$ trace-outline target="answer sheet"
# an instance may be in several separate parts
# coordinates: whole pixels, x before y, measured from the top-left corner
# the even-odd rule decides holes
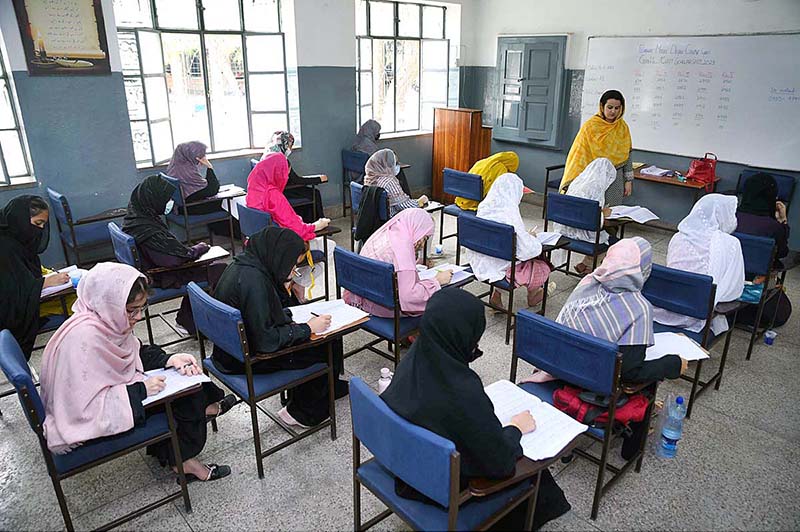
[[[467,266],[459,266],[451,263],[447,263],[430,268],[426,268],[418,266],[418,271],[419,279],[422,280],[432,279],[440,272],[450,270],[454,273],[449,284],[458,283],[467,279],[468,279],[474,275],[466,270]]]
[[[206,253],[196,259],[196,262],[200,262],[212,260],[229,256],[229,252],[220,246],[212,246]]]
[[[166,377],[166,385],[164,389],[156,395],[150,396],[142,401],[143,407],[151,403],[174,394],[198,384],[205,382],[211,382],[210,378],[202,373],[198,375],[190,376],[181,375],[176,369],[171,367],[163,369],[145,372],[145,379],[156,376],[162,376]]]
[[[655,345],[646,348],[645,361],[658,359],[671,354],[678,355],[682,358],[688,361],[700,360],[709,358],[708,353],[693,340],[682,334],[667,332],[663,332],[654,334]]]
[[[638,223],[643,224],[649,221],[660,219],[653,212],[646,208],[638,206],[629,206],[619,205],[611,208],[611,214],[605,218],[609,219],[628,218]]]
[[[342,298],[330,301],[321,301],[313,303],[291,307],[288,307],[292,314],[292,318],[295,323],[306,323],[315,317],[312,313],[319,315],[327,314],[331,316],[331,325],[324,331],[315,336],[323,337],[338,330],[346,327],[357,321],[369,316],[369,314],[353,306],[347,305]]]

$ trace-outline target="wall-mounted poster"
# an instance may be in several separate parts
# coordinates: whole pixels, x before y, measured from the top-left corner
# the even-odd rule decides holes
[[[101,0],[13,0],[26,58],[29,75],[97,75],[110,74],[110,65],[104,20],[102,11]]]

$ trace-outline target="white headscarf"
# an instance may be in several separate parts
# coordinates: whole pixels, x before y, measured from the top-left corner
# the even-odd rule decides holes
[[[709,194],[702,197],[693,207],[689,215],[680,222],[677,234],[673,236],[668,247],[667,266],[681,270],[712,276],[716,285],[715,303],[734,301],[741,296],[745,280],[744,261],[739,240],[731,235],[737,227],[736,211],[737,205],[737,197],[718,194]],[[655,321],[666,325],[679,326],[695,332],[700,332],[705,324],[704,320],[686,317],[656,307],[654,314]],[[716,336],[728,330],[727,321],[724,316],[716,316],[712,321],[712,330]]]
[[[605,193],[617,177],[617,170],[608,158],[598,158],[591,162],[577,178],[570,184],[566,194],[575,197],[597,201],[602,209],[605,205]],[[593,243],[595,239],[595,233],[587,230],[568,227],[555,223],[552,231],[558,232],[567,237]],[[602,244],[608,243],[608,234],[602,230],[599,241]]]
[[[477,212],[477,217],[513,226],[516,234],[516,255],[519,261],[529,260],[540,255],[543,247],[536,237],[527,232],[525,225],[519,210],[519,206],[523,193],[523,182],[515,173],[506,173],[497,178],[485,198],[480,202]],[[465,257],[471,266],[476,278],[482,281],[494,282],[504,278],[512,262],[467,250]]]

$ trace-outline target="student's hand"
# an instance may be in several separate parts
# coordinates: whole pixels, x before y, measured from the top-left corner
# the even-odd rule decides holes
[[[437,273],[435,278],[440,285],[444,285],[449,284],[452,279],[453,274],[452,270],[445,270]]]
[[[776,211],[775,216],[777,221],[781,223],[786,223],[787,219],[786,208],[785,203],[778,201],[776,203]]]
[[[308,321],[307,324],[311,329],[312,333],[317,334],[322,333],[330,327],[331,321],[331,316],[326,314],[315,317]]]
[[[313,224],[314,226],[315,232],[320,231],[324,229],[329,225],[330,221],[330,219],[326,218],[320,218]]]
[[[328,176],[323,174],[319,176],[321,183],[325,183],[328,182]]]
[[[632,181],[627,181],[624,183],[624,187],[623,196],[626,197],[630,196],[632,193]]]
[[[420,207],[422,207],[426,205],[429,201],[428,197],[426,195],[422,195],[417,201]]]
[[[208,168],[213,169],[213,167],[211,163],[206,156],[202,157],[203,158],[198,157],[196,158],[199,164],[200,164],[207,167]]]
[[[522,434],[526,434],[532,432],[536,429],[536,423],[530,412],[531,411],[523,411],[513,416],[510,421],[509,425],[517,427],[521,432]]]
[[[68,273],[58,273],[45,277],[44,280],[43,287],[46,288],[54,286],[58,286],[67,283],[70,279]]]
[[[611,215],[612,211],[610,207],[607,207],[602,209],[602,213],[604,217],[604,218],[608,218]]]
[[[168,360],[166,364],[167,367],[174,367],[180,375],[189,376],[199,375],[202,371],[193,355],[186,353],[180,353],[171,356]]]
[[[160,392],[165,388],[166,384],[166,378],[163,376],[156,376],[146,379],[144,382],[147,392],[148,397],[156,394]]]
[[[688,368],[688,361],[685,359],[681,358],[681,368],[680,373],[683,374],[685,373]]]

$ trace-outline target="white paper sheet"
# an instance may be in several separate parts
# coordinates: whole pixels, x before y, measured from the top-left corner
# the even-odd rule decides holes
[[[653,165],[640,169],[640,173],[644,175],[657,176],[665,176],[671,173],[671,170],[661,168]]]
[[[238,206],[241,205],[246,206],[246,196],[238,196],[231,199],[230,204],[230,212],[233,217],[238,220],[239,217],[238,212]],[[222,201],[222,209],[228,211],[229,209],[229,201]]]
[[[429,211],[427,212],[433,211],[443,206],[442,204],[436,201],[431,200],[424,208],[424,210]]]
[[[685,335],[669,332],[663,332],[654,334],[655,344],[647,348],[645,356],[645,361],[658,359],[671,354],[678,355],[684,359],[689,361],[700,360],[709,358],[709,354],[694,341]]]
[[[557,232],[541,232],[536,235],[537,240],[543,245],[555,245],[562,236],[562,234]]]
[[[453,274],[449,284],[459,283],[470,278],[474,275],[466,270],[467,266],[460,266],[450,263],[445,263],[447,264],[438,265],[432,268],[418,268],[418,273],[420,280],[433,279],[437,273],[448,270],[452,270]]]
[[[331,315],[331,325],[324,331],[316,336],[325,336],[338,330],[344,328],[357,321],[369,316],[369,314],[355,307],[346,304],[342,298],[330,301],[321,301],[313,303],[291,307],[288,307],[292,314],[292,318],[295,323],[306,323],[314,317],[312,313],[319,315],[327,314]]]
[[[200,383],[207,382],[211,382],[210,378],[203,374],[188,376],[181,375],[178,371],[172,368],[167,369],[153,370],[145,373],[146,378],[157,376],[162,376],[166,377],[166,386],[162,391],[155,395],[147,397],[142,403],[145,406],[153,402],[177,393]]]
[[[41,292],[40,298],[44,298],[48,296],[62,291],[72,287],[72,281],[68,280],[67,282],[60,285],[43,288]],[[68,273],[77,269],[77,265],[71,265],[55,272],[44,276],[45,278],[56,274],[57,273]]]
[[[245,189],[237,185],[233,184],[228,184],[220,186],[218,193],[213,198],[222,199],[238,196],[244,194],[245,194]]]
[[[619,205],[611,208],[611,214],[606,218],[609,219],[628,218],[638,223],[643,224],[649,221],[658,219],[660,218],[647,208],[636,206],[629,206]]]
[[[551,405],[542,401],[537,397],[526,392],[508,380],[501,380],[485,387],[485,392],[493,403],[495,414],[502,424],[506,425],[514,415],[526,410],[530,412],[536,423],[536,428],[533,432],[523,435],[520,442],[525,456],[533,460],[541,460],[554,457],[576,437],[588,429],[586,425],[580,423]]]
[[[220,246],[212,246],[207,252],[199,257],[195,262],[200,262],[212,260],[229,256],[229,252]]]

